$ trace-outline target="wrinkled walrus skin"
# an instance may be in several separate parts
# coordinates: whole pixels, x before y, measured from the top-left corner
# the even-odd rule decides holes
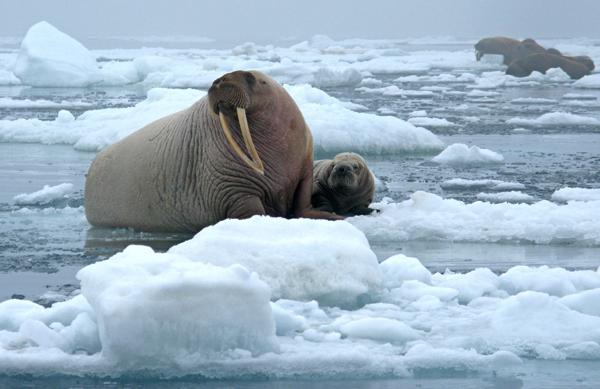
[[[312,209],[310,203],[312,188],[312,136],[295,102],[277,82],[260,72],[237,71],[225,75],[214,82],[207,95],[187,109],[155,121],[100,152],[92,163],[87,176],[85,188],[85,208],[87,219],[92,225],[110,227],[128,227],[144,231],[171,231],[194,232],[227,218],[246,218],[256,215],[340,219],[334,215]],[[264,164],[264,175],[252,169],[235,153],[227,142],[219,118],[219,113],[224,113],[237,144],[244,148],[235,108],[245,108],[249,126],[257,151]]]
[[[347,216],[371,214],[374,210],[369,207],[372,202],[375,190],[375,184],[373,176],[363,158],[355,153],[339,153],[334,159],[320,160],[314,162],[312,205],[317,209]]]
[[[591,72],[586,64],[573,60],[561,55],[550,54],[546,52],[531,55],[512,62],[506,70],[506,74],[518,77],[525,77],[530,75],[534,70],[544,74],[551,68],[560,68],[573,79],[580,79]]]

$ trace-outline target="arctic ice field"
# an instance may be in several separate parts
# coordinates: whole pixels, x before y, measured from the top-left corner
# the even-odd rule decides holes
[[[209,39],[113,37],[110,48],[94,49],[94,41],[83,44],[47,23],[38,23],[24,37],[0,38],[0,385],[175,387],[229,383],[239,387],[357,386],[398,387],[597,387],[600,377],[600,72],[573,82],[559,69],[518,79],[504,74],[500,59],[491,55],[476,63],[471,39],[335,40],[320,35],[305,41],[220,47]],[[155,119],[185,108],[203,96],[215,77],[237,69],[259,69],[281,82],[298,104],[314,135],[315,158],[328,158],[343,150],[363,154],[377,180],[376,214],[335,222],[258,217],[224,221],[193,236],[92,228],[84,217],[83,186],[86,172],[95,153]],[[546,39],[539,42],[567,53],[588,55],[600,65],[600,42],[587,39]]]

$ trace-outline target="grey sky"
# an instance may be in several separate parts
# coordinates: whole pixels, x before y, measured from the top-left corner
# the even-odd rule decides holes
[[[0,14],[0,35],[20,36],[24,34],[29,26],[40,20],[47,20],[65,32],[84,41],[91,36],[132,35],[186,35],[207,36],[224,43],[236,43],[248,41],[276,42],[285,37],[307,38],[315,34],[325,34],[335,38],[359,37],[370,38],[394,38],[450,35],[460,37],[475,37],[495,35],[506,35],[520,37],[570,37],[577,36],[600,37],[598,18],[600,14],[600,0],[424,0],[390,1],[376,0],[295,0],[246,0],[210,1],[176,0],[163,1],[139,0],[76,0],[0,0],[2,7]]]

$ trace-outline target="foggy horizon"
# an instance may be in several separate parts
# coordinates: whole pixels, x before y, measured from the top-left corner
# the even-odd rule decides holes
[[[115,0],[109,0],[99,3],[87,0],[73,3],[63,0],[50,3],[38,0],[26,0],[16,3],[5,3],[0,25],[0,36],[22,37],[31,25],[44,20],[68,34],[84,41],[89,39],[119,36],[182,36],[210,38],[221,44],[234,44],[249,41],[260,43],[275,43],[285,41],[299,41],[321,34],[337,39],[353,38],[386,39],[450,36],[460,38],[473,38],[499,35],[541,38],[600,37],[595,18],[600,12],[600,2],[589,0],[571,2],[532,0],[525,3],[514,0],[500,2],[487,0],[475,2],[463,0],[453,1],[433,0],[392,2],[378,0],[352,3],[336,0],[321,4],[315,0],[293,3],[265,0],[251,4],[239,0],[229,1],[227,8],[218,3],[202,3],[189,0],[173,0],[168,3],[148,3],[136,0],[122,4]]]

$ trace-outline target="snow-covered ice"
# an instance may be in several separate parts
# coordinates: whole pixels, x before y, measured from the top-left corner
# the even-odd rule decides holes
[[[40,190],[30,193],[19,194],[13,198],[16,205],[41,205],[50,203],[55,200],[64,198],[73,191],[74,186],[70,183],[63,183],[54,186],[46,185]]]
[[[592,117],[574,114],[567,112],[549,112],[551,113],[546,113],[534,119],[520,118],[518,117],[507,120],[507,124],[511,124],[525,126],[549,126],[572,125],[580,125],[593,126],[600,125],[600,120]]]
[[[600,201],[580,202],[572,202],[562,205],[544,200],[530,204],[495,204],[484,202],[467,203],[452,199],[444,199],[432,193],[419,191],[412,194],[410,199],[398,203],[385,201],[371,205],[381,210],[377,215],[352,217],[349,221],[363,231],[371,241],[444,240],[458,242],[528,242],[540,244],[563,243],[575,243],[595,246],[600,245],[600,222],[596,215],[600,214]]]
[[[532,202],[534,199],[534,197],[528,194],[524,193],[520,191],[505,191],[503,192],[498,192],[492,193],[482,192],[477,194],[476,198],[480,200],[492,202],[511,202],[515,203],[524,202]]]
[[[478,189],[483,188],[494,190],[518,190],[525,189],[525,185],[517,182],[510,182],[492,179],[472,179],[454,178],[443,182],[439,185],[444,189],[470,189],[474,188]]]
[[[443,164],[456,165],[472,165],[503,163],[504,157],[500,154],[491,150],[474,146],[469,146],[464,144],[456,143],[446,147],[440,154],[439,154],[431,159],[435,162]]]
[[[569,201],[600,201],[600,189],[580,188],[574,188],[566,187],[555,191],[551,196],[554,201],[566,202]]]

